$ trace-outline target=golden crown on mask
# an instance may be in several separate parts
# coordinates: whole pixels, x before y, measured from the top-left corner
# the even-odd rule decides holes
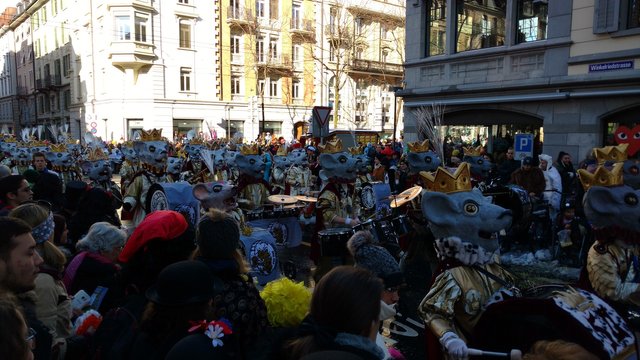
[[[624,144],[620,144],[616,146],[607,146],[600,148],[594,148],[593,152],[599,165],[602,165],[606,162],[622,162],[628,159],[627,149],[630,144],[626,143]]]
[[[90,161],[108,160],[107,156],[101,148],[97,147],[89,147],[89,152],[87,156],[87,160]]]
[[[163,140],[162,135],[162,129],[155,129],[155,128],[151,130],[141,130],[140,135],[140,140],[143,141],[161,141]]]
[[[613,164],[612,170],[608,170],[604,165],[599,165],[595,172],[591,173],[584,169],[578,169],[579,178],[585,191],[586,191],[593,186],[614,187],[623,185],[623,170],[624,164],[621,162]]]
[[[410,152],[417,153],[426,152],[430,150],[430,142],[427,138],[421,142],[418,141],[409,143],[407,144],[409,153]]]
[[[360,145],[362,146],[350,147],[348,148],[348,152],[353,155],[359,155],[364,153],[364,146]]]
[[[260,153],[260,148],[258,144],[256,143],[252,143],[254,144],[246,145],[242,146],[240,150],[240,154],[245,155],[259,155]]]
[[[284,145],[280,145],[278,148],[277,153],[276,151],[276,156],[286,156],[287,154],[287,149]]]
[[[343,145],[341,140],[339,139],[334,139],[322,145],[318,145],[319,150],[320,148],[320,153],[327,154],[333,154],[343,152]]]
[[[439,167],[435,172],[430,172],[422,171],[419,173],[428,191],[432,191],[446,193],[452,193],[464,191],[469,191],[472,189],[470,173],[470,164],[465,162],[460,164],[453,174],[450,171],[443,167]]]
[[[67,144],[65,143],[61,143],[57,144],[51,144],[50,147],[50,151],[54,153],[59,153],[66,152],[67,150]]]
[[[470,146],[468,147],[463,147],[464,151],[464,156],[480,156],[483,149],[483,148],[481,145],[477,147]]]

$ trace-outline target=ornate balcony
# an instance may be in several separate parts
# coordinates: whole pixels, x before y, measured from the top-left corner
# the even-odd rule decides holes
[[[133,41],[113,41],[109,49],[109,56],[113,65],[126,69],[132,69],[136,71],[145,66],[152,65],[156,57],[154,52],[155,48],[155,44]]]
[[[255,18],[251,9],[236,7],[227,7],[227,15],[226,22],[231,26],[239,26],[248,25],[254,22]]]
[[[302,40],[308,40],[315,41],[315,35],[314,22],[310,20],[302,19],[291,19],[290,31],[293,37],[296,37]]]
[[[383,62],[367,60],[359,59],[353,59],[350,67],[352,72],[369,73],[401,77],[403,74],[403,68],[402,64],[398,64]]]

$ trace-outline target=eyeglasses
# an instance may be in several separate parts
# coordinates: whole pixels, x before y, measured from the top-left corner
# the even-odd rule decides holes
[[[32,328],[30,328],[29,327],[27,336],[25,337],[25,341],[28,345],[31,350],[34,350],[35,348],[35,337],[37,334],[37,332]]]

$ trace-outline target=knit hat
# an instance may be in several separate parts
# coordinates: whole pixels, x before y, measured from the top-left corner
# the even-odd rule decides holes
[[[347,241],[347,246],[354,259],[356,267],[361,267],[370,271],[383,280],[386,288],[395,287],[404,283],[403,275],[397,262],[389,252],[384,248],[375,244],[374,243],[373,235],[368,231],[358,231]]]
[[[188,229],[188,224],[183,215],[175,211],[167,210],[159,210],[151,213],[144,218],[142,222],[137,226],[127,242],[119,256],[118,260],[123,263],[128,262],[135,254],[140,249],[145,248],[148,243],[153,240],[171,240],[176,238]]]
[[[199,261],[187,260],[175,263],[168,266],[159,273],[156,284],[149,288],[146,292],[147,299],[155,303],[166,306],[181,306],[204,302],[214,298],[214,296],[222,292],[224,286],[221,280],[214,276],[206,265]]]
[[[200,255],[206,258],[231,258],[233,254],[239,246],[240,240],[240,231],[238,223],[228,214],[222,211],[212,208],[199,223],[196,237],[196,241],[200,251]]]

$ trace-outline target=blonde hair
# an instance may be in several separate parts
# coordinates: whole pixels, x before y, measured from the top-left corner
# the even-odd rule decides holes
[[[533,344],[531,351],[523,356],[523,360],[598,360],[597,356],[591,353],[579,344],[558,340],[552,341],[542,340]]]
[[[9,213],[9,217],[17,218],[24,221],[33,228],[46,221],[49,215],[50,211],[44,207],[35,203],[28,203],[17,206]],[[50,237],[47,241],[37,245],[37,250],[42,257],[45,264],[59,271],[63,270],[67,260],[63,252],[50,242],[54,235],[53,231]]]

